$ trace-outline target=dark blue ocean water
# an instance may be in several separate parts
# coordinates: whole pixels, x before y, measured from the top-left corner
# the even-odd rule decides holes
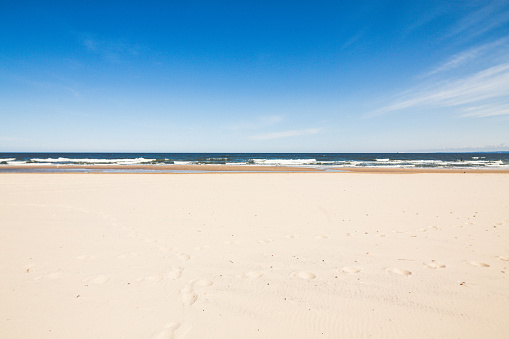
[[[495,152],[493,153],[0,153],[0,171],[4,165],[20,165],[27,169],[35,165],[152,165],[175,164],[202,164],[243,165],[290,166],[322,168],[343,167],[436,168],[465,168],[488,169],[509,169],[509,152]]]

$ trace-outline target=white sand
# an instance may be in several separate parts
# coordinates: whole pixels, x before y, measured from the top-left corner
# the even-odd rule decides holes
[[[0,338],[443,338],[509,338],[509,174],[374,174],[330,173],[244,173],[230,174],[147,175],[143,174],[0,174]]]

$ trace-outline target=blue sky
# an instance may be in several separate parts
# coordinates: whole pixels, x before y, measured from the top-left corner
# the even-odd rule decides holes
[[[213,152],[360,152],[509,150],[509,1],[491,1],[103,1],[13,1],[0,3],[0,151]]]

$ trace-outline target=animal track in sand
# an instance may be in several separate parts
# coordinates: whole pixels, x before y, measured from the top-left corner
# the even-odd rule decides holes
[[[427,263],[424,264],[424,266],[430,269],[433,269],[444,268],[447,266],[444,264],[440,263],[433,260],[431,262]]]
[[[297,236],[293,234],[290,234],[286,236],[286,238],[293,239],[297,238]]]
[[[502,261],[509,261],[509,257],[505,256],[498,256],[497,258]]]
[[[157,332],[150,337],[150,339],[173,339],[174,337],[174,332],[180,327],[180,323],[176,322],[171,322],[166,325],[163,329]]]
[[[259,278],[263,276],[264,274],[263,272],[255,271],[250,271],[252,272],[247,272],[239,276],[242,278]]]
[[[292,277],[307,280],[315,279],[316,277],[316,275],[312,273],[308,272],[299,271],[295,271],[291,273],[291,275]]]
[[[258,243],[262,243],[266,244],[271,243],[275,240],[268,238],[270,239],[259,240]]]
[[[412,272],[404,269],[394,268],[389,268],[385,270],[387,271],[387,272],[398,275],[407,276],[412,275]]]
[[[472,261],[468,262],[468,264],[478,267],[490,267],[490,265],[482,262],[476,261]]]
[[[363,270],[360,268],[351,266],[347,266],[340,269],[340,272],[345,273],[353,273],[353,274],[361,272]]]

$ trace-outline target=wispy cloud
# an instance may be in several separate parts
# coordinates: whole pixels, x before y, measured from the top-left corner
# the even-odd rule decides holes
[[[0,136],[0,141],[10,142],[13,141],[27,141],[31,139],[20,137],[16,137],[4,136]]]
[[[263,140],[278,139],[306,135],[310,135],[318,133],[321,130],[318,128],[311,128],[309,129],[295,130],[291,130],[275,132],[256,135],[250,137],[249,139],[256,140]]]
[[[509,22],[509,7],[507,1],[493,0],[491,1],[484,1],[478,2],[479,7],[472,11],[456,23],[446,35],[445,38],[453,38],[461,35],[470,39],[488,32]],[[470,5],[471,4],[461,4],[461,6]],[[472,3],[474,6],[478,3]]]
[[[223,128],[230,130],[251,130],[268,127],[273,126],[283,121],[283,117],[276,115],[269,116],[261,116],[252,120],[247,121],[237,122],[226,126]]]
[[[484,117],[505,115],[509,114],[509,63],[508,59],[509,53],[509,36],[496,41],[472,48],[452,56],[446,61],[430,71],[418,77],[420,84],[412,89],[397,95],[394,101],[386,106],[372,112],[367,116],[375,116],[397,111],[407,111],[419,108],[450,108],[461,117]]]
[[[341,47],[341,49],[346,49],[353,45],[362,38],[367,34],[365,33],[369,30],[366,28],[364,28],[348,39]]]
[[[76,99],[80,99],[81,100],[83,98],[81,94],[81,93],[74,89],[69,87],[66,87],[67,90],[73,94],[73,95]]]
[[[140,52],[140,46],[135,45],[124,39],[103,39],[97,38],[89,34],[80,34],[79,38],[82,45],[87,51],[98,55],[112,62],[118,62],[125,58],[129,58],[138,56]]]
[[[420,17],[414,18],[411,23],[403,32],[403,36],[407,36],[417,30],[433,21],[447,12],[446,7],[442,4],[440,4],[436,7],[429,3],[426,3],[420,12]]]
[[[507,50],[499,47],[503,46],[507,46],[509,43],[509,37],[505,37],[495,41],[471,48],[456,54],[451,57],[443,63],[439,65],[435,68],[431,70],[420,76],[420,78],[430,77],[431,76],[442,72],[446,72],[460,67],[474,60],[479,58],[484,57],[488,54],[490,59],[496,58],[500,51],[503,55],[507,55]]]
[[[505,115],[509,115],[509,102],[504,104],[500,104],[484,105],[468,107],[463,109],[462,117],[487,117]]]

